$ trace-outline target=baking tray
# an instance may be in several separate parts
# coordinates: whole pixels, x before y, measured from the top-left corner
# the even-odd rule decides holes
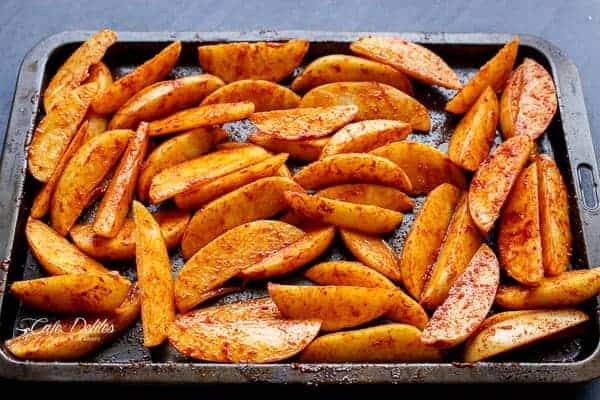
[[[460,363],[458,355],[449,353],[447,363],[325,364],[301,364],[294,361],[266,365],[250,364],[238,365],[195,362],[178,354],[167,345],[151,351],[143,347],[139,322],[121,337],[82,362],[31,362],[16,359],[0,346],[0,376],[10,379],[40,381],[83,381],[149,383],[236,383],[255,382],[319,384],[332,383],[408,383],[521,382],[571,382],[591,380],[600,376],[599,316],[595,299],[584,306],[593,318],[576,336],[535,346],[495,360],[471,365]],[[21,65],[1,162],[0,181],[0,341],[14,336],[26,325],[43,316],[25,308],[10,295],[4,296],[5,289],[11,281],[41,276],[40,268],[27,249],[24,228],[30,205],[38,186],[26,173],[26,148],[36,123],[41,117],[40,94],[44,85],[66,58],[92,32],[63,32],[45,39],[29,52]],[[554,156],[565,177],[569,193],[574,240],[573,265],[577,268],[589,268],[600,264],[600,209],[597,191],[598,173],[578,72],[572,62],[554,45],[534,36],[520,35],[521,45],[518,63],[524,57],[531,57],[546,66],[552,73],[557,89],[559,104],[557,116],[539,142],[540,150]],[[284,40],[301,37],[312,41],[306,62],[326,54],[349,53],[348,44],[364,34],[384,34],[398,36],[426,45],[441,55],[457,72],[463,81],[493,55],[512,35],[505,34],[385,33],[361,32],[345,33],[290,31],[282,32],[261,31],[244,33],[234,32],[120,32],[118,42],[110,48],[105,59],[115,76],[120,76],[150,57],[172,40],[182,40],[183,50],[179,65],[171,75],[179,76],[200,72],[195,48],[202,43],[269,40]],[[446,150],[449,137],[459,118],[442,112],[445,102],[453,95],[452,91],[415,84],[415,96],[431,110],[432,128],[430,134],[413,134],[411,138]],[[386,239],[398,252],[415,214],[407,214],[402,226]],[[226,126],[234,138],[242,140],[248,129],[248,124],[237,123]],[[251,287],[242,293],[228,296],[219,302],[259,296],[265,292]],[[339,258],[347,254],[338,243],[323,259]],[[132,265],[113,265],[131,277],[134,272]],[[171,256],[176,270],[182,266],[181,256],[176,253]],[[300,277],[290,277],[285,282],[300,282]]]

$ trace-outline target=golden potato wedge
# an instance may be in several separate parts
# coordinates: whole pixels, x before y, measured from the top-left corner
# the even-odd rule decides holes
[[[187,259],[211,241],[226,231],[249,222],[272,217],[287,207],[284,197],[284,191],[304,191],[301,187],[292,180],[281,177],[271,177],[260,179],[233,191],[213,201],[195,213],[185,231],[182,241],[182,255]]]
[[[504,137],[508,138],[516,135],[525,134],[535,139],[542,135],[550,123],[557,110],[557,99],[556,92],[552,78],[545,68],[533,60],[526,58],[520,66],[513,72],[501,97],[501,129]]]
[[[466,193],[461,198],[452,218],[437,256],[437,261],[433,265],[428,279],[421,295],[420,302],[426,308],[434,310],[445,300],[452,285],[456,279],[465,269],[482,242],[482,238],[469,213]]]
[[[491,230],[495,223],[514,183],[524,167],[526,163],[533,145],[532,140],[527,136],[511,138],[499,145],[481,165],[473,177],[469,189],[468,199],[470,212],[473,220],[482,233],[486,234]]]
[[[28,151],[28,169],[32,176],[39,181],[47,182],[56,168],[62,155],[66,150],[86,114],[90,102],[97,91],[98,85],[94,83],[88,83],[68,92],[64,98],[51,109],[37,126],[34,132]]]
[[[318,319],[322,321],[320,330],[327,331],[334,331],[361,325],[381,316],[389,310],[393,296],[393,290],[380,288],[370,288],[354,286],[299,286],[268,283],[268,291],[271,298],[283,316],[287,318],[298,319]]]
[[[453,133],[448,146],[448,154],[451,160],[456,164],[469,171],[476,171],[489,154],[491,146],[494,140],[499,117],[499,107],[496,95],[492,89],[488,86],[469,110],[456,127]]]
[[[265,42],[250,43],[246,42],[198,46],[198,53],[199,62],[202,69],[218,76],[226,82],[231,82],[246,79],[260,79],[277,82],[283,79],[292,73],[296,67],[300,65],[309,47],[309,41],[301,39],[295,39],[283,43]]]
[[[194,256],[187,261],[177,276],[175,283],[175,297],[177,308],[182,313],[187,311],[206,299],[205,294],[219,287],[228,280],[236,276],[245,269],[297,241],[305,235],[303,231],[296,227],[279,221],[259,220],[236,227],[224,233],[198,251]]]
[[[501,265],[509,275],[519,282],[527,285],[536,286],[543,277],[544,273],[540,224],[538,178],[537,166],[533,163],[526,168],[517,179],[508,197],[501,215],[498,237],[498,248]]]
[[[283,195],[288,206],[296,213],[309,219],[318,221],[336,226],[373,234],[389,232],[396,228],[402,221],[403,217],[402,213],[375,206],[358,204],[314,196],[299,192],[286,190]]]
[[[421,341],[425,344],[443,348],[453,347],[465,341],[478,327],[485,319],[493,304],[500,278],[500,270],[497,258],[491,249],[483,243],[464,271],[456,280],[452,286],[446,299],[436,310],[422,332]]]
[[[515,349],[557,334],[587,321],[589,317],[583,312],[571,309],[538,311],[533,313],[526,313],[512,317],[494,324],[482,330],[470,340],[464,351],[464,361],[474,363]]]
[[[109,87],[113,82],[112,74],[110,70],[107,65],[100,61],[92,65],[89,69],[89,74],[87,78],[83,83],[87,83],[96,82],[98,85],[98,93],[101,93]]]
[[[98,62],[90,67],[88,78],[83,82],[85,83],[96,82],[98,85],[97,96],[109,87],[113,82],[112,74],[108,67],[102,62]],[[106,131],[108,127],[109,120],[109,116],[99,114],[88,108],[84,121],[87,122],[86,142],[95,136]]]
[[[430,192],[422,206],[418,212],[405,240],[403,249],[400,259],[400,271],[404,285],[410,294],[416,299],[420,299],[425,283],[426,278],[436,258],[455,209],[460,199],[461,191],[456,187],[445,182]]]
[[[294,91],[304,92],[317,86],[337,82],[368,81],[374,81],[390,85],[410,95],[414,94],[412,85],[407,77],[400,71],[385,64],[362,58],[348,55],[334,54],[317,58],[307,66],[300,75],[295,78],[290,87]]]
[[[9,340],[5,342],[6,348],[14,355],[19,358],[31,360],[56,361],[66,361],[80,359],[93,352],[118,335],[138,319],[140,307],[140,296],[137,284],[132,284],[126,299],[119,307],[106,315],[93,317],[62,319]]]
[[[325,137],[316,139],[310,139],[293,141],[276,138],[272,136],[261,134],[252,134],[248,136],[248,141],[276,153],[285,153],[289,154],[291,158],[301,161],[314,161],[319,158],[322,150],[329,140],[329,137]]]
[[[545,274],[551,276],[558,275],[565,271],[568,265],[572,249],[572,241],[569,214],[569,202],[565,183],[555,162],[548,155],[539,155],[536,160],[539,184],[538,186],[539,198],[542,254]]]
[[[67,274],[16,282],[11,285],[11,293],[29,307],[39,310],[54,313],[79,314],[104,314],[114,310],[125,300],[130,286],[130,282],[115,272],[101,274],[93,273]]]
[[[256,112],[296,108],[300,102],[300,97],[288,88],[266,80],[252,80],[242,80],[230,83],[218,89],[204,99],[201,104],[204,105],[222,103],[231,103],[247,101],[254,103]]]
[[[391,37],[373,36],[369,36],[361,38],[350,45],[350,49],[355,53],[391,66],[401,71],[408,76],[416,80],[426,84],[439,86],[452,89],[461,89],[461,84],[457,75],[446,63],[441,57],[425,47],[404,39]]]
[[[331,186],[321,190],[316,193],[318,196],[360,204],[372,205],[396,211],[403,212],[412,210],[414,207],[414,201],[404,193],[394,188],[390,187],[373,184],[342,184],[344,185]]]
[[[136,269],[141,292],[141,313],[145,347],[153,347],[159,345],[167,338],[168,328],[175,319],[174,282],[172,275],[169,257],[164,239],[160,228],[157,222],[143,204],[133,201],[133,214],[135,226],[136,262]]]
[[[337,82],[316,87],[304,95],[299,107],[312,107],[355,106],[359,109],[353,120],[357,121],[375,119],[382,119],[399,120],[409,123],[413,129],[420,131],[429,131],[430,125],[430,119],[427,108],[409,95],[391,86],[376,82]]]
[[[197,105],[208,95],[224,85],[223,81],[217,77],[209,74],[197,74],[173,80],[169,80],[155,83],[139,91],[120,107],[110,121],[109,129],[135,129],[138,123],[144,121],[149,122],[165,117],[175,112]]]
[[[169,341],[177,350],[194,359],[219,362],[252,363],[262,363],[279,361],[293,356],[302,350],[316,337],[320,328],[320,320],[289,320],[283,319],[277,308],[269,298],[258,299],[206,308],[179,316],[169,330]]]
[[[412,191],[411,182],[404,171],[393,162],[382,157],[370,154],[350,153],[344,153],[328,157],[310,164],[303,168],[293,177],[304,189],[318,189],[330,186],[348,183],[374,183],[394,187],[405,192]]]
[[[105,29],[94,34],[76,50],[74,51],[63,65],[59,69],[53,77],[45,90],[43,96],[43,103],[45,111],[48,112],[52,109],[54,105],[61,102],[88,77],[91,72],[90,67],[99,62],[103,57],[107,49],[117,41],[117,34],[111,30]]]
[[[111,169],[125,149],[129,140],[135,133],[129,130],[112,130],[99,135],[83,145],[68,162],[57,184],[50,208],[50,218],[53,228],[61,235],[66,235],[81,213],[86,206],[95,189],[102,181]]]
[[[308,363],[321,363],[328,362],[335,363],[364,362],[400,362],[404,363],[417,362],[433,362],[442,360],[442,353],[435,347],[424,345],[421,341],[421,332],[413,326],[402,324],[388,324],[384,325],[349,331],[332,333],[321,336],[308,345],[300,356],[300,361]]]
[[[108,114],[116,112],[133,96],[140,91],[150,85],[161,80],[171,71],[178,61],[181,50],[181,42],[177,40],[162,50],[155,56],[144,63],[131,72],[116,81],[92,101],[91,107],[97,114]]]
[[[369,267],[374,269],[384,275],[391,280],[399,282],[402,278],[400,273],[398,256],[395,253],[387,244],[384,240],[377,236],[370,235],[346,229],[340,229],[340,235],[347,249],[360,261]]]
[[[406,141],[387,144],[372,151],[369,153],[386,158],[392,161],[400,167],[407,175],[412,185],[412,189],[405,191],[411,195],[417,195],[427,193],[436,187],[443,183],[449,183],[462,189],[467,187],[465,176],[461,169],[452,162],[448,156],[439,150],[429,145],[422,143]]]
[[[481,68],[446,105],[445,110],[457,114],[463,114],[467,112],[480,96],[483,91],[489,86],[496,92],[500,92],[504,87],[506,82],[510,75],[515,62],[519,46],[519,39],[516,35],[492,58]]]
[[[80,250],[94,258],[98,259],[115,260],[127,260],[135,258],[135,240],[134,236],[135,224],[133,219],[129,218],[125,222],[117,234],[114,238],[107,238],[100,236],[95,233],[91,224],[83,224],[73,226],[69,233],[73,242]],[[159,225],[168,250],[171,250],[180,244],[186,227],[190,219],[190,211],[173,208],[174,209],[160,209],[157,213],[153,215]]]

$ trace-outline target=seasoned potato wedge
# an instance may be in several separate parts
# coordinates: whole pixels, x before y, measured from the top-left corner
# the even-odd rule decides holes
[[[512,137],[499,145],[481,165],[472,179],[469,189],[468,199],[471,216],[481,232],[486,234],[491,230],[495,223],[514,183],[525,165],[534,144],[528,136]]]
[[[346,229],[340,229],[340,235],[347,249],[360,261],[371,268],[376,270],[390,279],[398,282],[402,280],[399,267],[399,260],[395,253],[387,244],[384,240],[377,236],[370,235]]]
[[[494,140],[499,117],[499,107],[497,97],[491,87],[487,87],[455,128],[448,146],[448,154],[450,158],[455,164],[461,166],[464,170],[476,171],[481,163],[486,159],[490,151],[491,146]]]
[[[130,282],[116,273],[95,274],[87,273],[67,274],[16,282],[11,285],[11,293],[29,307],[39,310],[54,313],[79,314],[105,314],[117,308],[125,299],[129,290]]]
[[[414,206],[413,200],[400,190],[390,187],[372,184],[342,184],[344,185],[331,186],[321,190],[316,193],[318,196],[360,204],[372,205],[396,211],[403,212],[412,210]]]
[[[222,80],[210,74],[197,74],[173,80],[158,82],[147,87],[136,93],[124,104],[118,110],[110,121],[109,129],[135,129],[138,123],[144,121],[148,122],[162,118],[180,110],[197,105],[208,95],[224,85]]]
[[[359,108],[354,121],[374,119],[385,119],[398,120],[410,123],[413,129],[420,131],[428,131],[430,127],[430,119],[427,108],[409,95],[391,86],[375,82],[337,82],[316,87],[304,95],[300,103],[300,107],[324,107],[353,105]]]
[[[91,106],[94,111],[100,114],[108,114],[116,112],[122,106],[134,95],[146,87],[161,80],[171,71],[178,61],[182,46],[180,41],[176,41],[165,48],[155,56],[138,67],[135,70],[116,81],[92,101]]]
[[[493,305],[495,295],[498,288],[500,277],[500,270],[497,258],[491,249],[483,243],[464,271],[456,280],[452,286],[446,299],[436,310],[423,331],[421,339],[424,344],[431,345],[441,348],[453,347],[463,342],[473,333],[484,320]]]
[[[318,58],[309,64],[298,77],[296,77],[290,86],[292,90],[303,92],[318,86],[330,83],[339,82],[366,81],[374,81],[390,85],[412,96],[413,90],[412,85],[407,77],[400,71],[385,64],[362,58],[353,56],[338,54],[334,54]]]
[[[285,153],[289,154],[291,158],[301,161],[313,161],[319,158],[322,150],[329,140],[329,137],[318,138],[316,139],[296,140],[292,141],[278,138],[269,135],[259,134],[252,134],[248,136],[248,141],[264,148],[270,151],[278,153]]]
[[[439,150],[429,145],[422,143],[406,141],[387,144],[370,152],[371,154],[386,158],[392,161],[400,167],[407,175],[412,185],[412,189],[407,191],[408,194],[415,195],[427,193],[436,187],[443,183],[449,183],[462,189],[466,188],[467,186],[464,174],[461,169],[452,162],[448,156]]]
[[[90,67],[88,78],[83,82],[86,83],[94,82],[98,84],[97,96],[109,87],[113,82],[112,74],[109,68],[102,62],[98,62]],[[101,133],[105,132],[108,129],[109,117],[106,115],[99,114],[95,112],[89,107],[84,120],[87,124],[86,141]]]
[[[393,290],[378,288],[371,288],[352,286],[302,286],[284,285],[269,283],[267,287],[270,296],[283,316],[287,318],[298,319],[318,319],[322,321],[320,330],[327,331],[334,331],[357,326],[375,319],[379,317],[389,310],[393,296]]]
[[[504,87],[506,82],[510,75],[516,59],[519,46],[519,38],[515,36],[512,40],[505,45],[500,51],[481,68],[446,105],[445,110],[457,114],[463,114],[467,112],[480,96],[483,91],[489,86],[496,92],[500,92]]]
[[[230,83],[220,88],[208,96],[202,101],[202,105],[222,103],[231,103],[247,101],[254,103],[256,112],[295,108],[300,104],[300,97],[288,88],[266,80],[241,80]]]
[[[236,276],[245,269],[297,241],[305,235],[303,231],[291,225],[279,221],[259,220],[236,227],[226,232],[202,248],[187,261],[177,276],[175,283],[175,297],[177,308],[182,313],[188,311],[207,298],[206,294],[219,287],[228,280]]]
[[[372,59],[389,65],[401,71],[410,77],[423,83],[431,85],[436,85],[452,89],[461,89],[461,84],[459,78],[453,70],[447,65],[443,59],[433,52],[425,47],[404,39],[391,37],[371,36],[360,38],[351,44],[350,48],[353,52]]]
[[[421,208],[418,212],[405,240],[403,249],[400,259],[400,271],[404,285],[410,294],[416,299],[420,299],[427,275],[436,258],[455,209],[460,199],[460,190],[452,185],[444,183],[429,193]]]
[[[113,79],[112,74],[110,70],[106,64],[100,61],[92,65],[89,69],[89,74],[87,78],[83,83],[87,83],[96,82],[98,85],[98,93],[101,93],[109,87],[113,83]]]
[[[223,305],[198,310],[179,316],[169,330],[169,341],[177,350],[194,359],[219,362],[252,363],[262,363],[279,361],[293,356],[306,347],[318,334],[321,322],[317,320],[284,320],[274,304],[269,298],[258,299]]]
[[[199,63],[203,69],[218,76],[228,83],[245,79],[260,79],[277,82],[291,74],[302,61],[309,47],[309,41],[300,39],[295,39],[284,43],[264,42],[249,43],[245,42],[198,46],[198,53]]]

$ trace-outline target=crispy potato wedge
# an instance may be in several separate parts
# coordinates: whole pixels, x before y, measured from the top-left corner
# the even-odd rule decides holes
[[[499,117],[499,107],[497,97],[491,87],[487,87],[455,128],[448,146],[448,154],[451,160],[456,164],[469,171],[476,171],[489,154],[491,146],[494,140]]]
[[[297,227],[279,221],[259,220],[236,227],[224,233],[198,251],[185,264],[177,276],[175,283],[175,297],[177,308],[182,313],[191,309],[206,299],[205,294],[219,287],[228,280],[236,276],[243,270],[299,240],[306,234]]]
[[[478,327],[484,320],[493,305],[495,295],[499,285],[500,275],[500,270],[497,258],[491,249],[483,243],[464,271],[456,280],[452,286],[446,299],[436,310],[423,331],[421,339],[424,344],[431,345],[441,348],[453,347],[465,341]]]
[[[255,112],[260,112],[294,108],[298,107],[300,101],[300,97],[288,88],[266,80],[242,80],[230,83],[217,90],[205,98],[201,104],[204,105],[222,103],[231,103],[247,101],[255,104]]]
[[[169,341],[177,350],[194,359],[219,362],[252,363],[276,362],[293,356],[306,347],[318,334],[320,327],[320,320],[284,320],[273,302],[268,298],[258,299],[206,308],[179,316],[169,330]]]
[[[455,209],[460,199],[461,190],[449,183],[444,183],[429,193],[421,208],[418,212],[405,240],[403,249],[400,259],[400,271],[404,285],[410,294],[416,299],[420,299],[429,270],[437,258],[438,253]]]
[[[50,208],[50,218],[53,228],[60,234],[65,236],[76,221],[86,206],[95,189],[102,181],[117,161],[125,149],[129,140],[135,133],[129,130],[112,130],[99,135],[83,145],[68,162],[57,184]]]
[[[116,81],[92,101],[91,106],[94,111],[100,114],[108,114],[116,112],[133,96],[140,91],[150,85],[161,80],[171,71],[178,61],[182,46],[180,41],[176,41],[163,49],[158,54],[141,65],[131,72]]]
[[[377,236],[369,235],[346,229],[340,229],[340,235],[347,249],[360,261],[369,267],[376,270],[391,280],[399,282],[402,278],[400,273],[398,256],[395,253],[387,244],[384,240]]]
[[[101,274],[93,273],[67,274],[16,282],[11,285],[11,293],[29,307],[39,310],[53,313],[80,314],[103,314],[114,310],[125,300],[130,286],[130,282],[116,273]]]
[[[489,86],[496,92],[500,92],[504,87],[506,82],[510,75],[516,59],[519,46],[519,38],[515,36],[512,40],[507,43],[500,51],[481,68],[446,105],[445,110],[457,114],[463,114],[467,112],[480,96],[483,91]]]
[[[546,275],[553,276],[561,274],[567,268],[572,250],[572,241],[569,214],[569,203],[565,183],[555,162],[548,155],[539,155],[536,160],[539,185],[538,185],[542,250],[544,269]]]
[[[43,94],[43,103],[45,111],[49,112],[55,104],[60,103],[89,76],[91,67],[102,59],[107,49],[117,41],[117,34],[111,30],[105,29],[94,34],[76,50],[72,53],[65,63],[58,70],[51,80]]]
[[[468,199],[470,212],[474,222],[485,235],[491,230],[495,223],[514,183],[527,162],[533,143],[528,136],[511,138],[499,145],[481,165],[473,177],[469,189]]]
[[[185,259],[189,258],[211,241],[226,231],[249,222],[272,217],[286,208],[287,204],[284,195],[284,191],[304,191],[301,187],[292,180],[281,177],[270,177],[258,180],[233,191],[213,201],[195,213],[187,227],[182,240],[182,253]]]
[[[560,309],[521,314],[496,323],[482,330],[470,340],[464,351],[464,361],[474,363],[512,350],[555,335],[568,329],[586,322],[589,318],[585,313],[572,309]]]
[[[429,131],[430,125],[430,119],[427,108],[411,96],[391,86],[376,82],[337,82],[316,87],[304,95],[299,107],[309,107],[354,106],[358,107],[358,111],[353,120],[357,121],[375,119],[382,119],[399,120],[409,123],[415,131]]]
[[[402,213],[375,206],[358,204],[314,196],[299,192],[286,190],[284,196],[288,206],[296,213],[309,219],[318,221],[340,227],[367,233],[375,234],[389,232],[396,228],[402,221],[403,217]]]
[[[197,105],[208,95],[224,85],[223,81],[217,77],[209,74],[197,74],[173,80],[169,80],[155,83],[139,91],[120,107],[110,121],[109,129],[135,129],[138,123],[144,121],[149,122],[165,117],[175,112]]]
[[[318,319],[322,321],[320,330],[327,331],[334,331],[361,325],[381,316],[389,310],[394,291],[389,289],[351,286],[299,286],[268,283],[268,291],[270,296],[283,316],[287,318],[298,319]]]
[[[301,39],[295,39],[284,43],[264,42],[251,43],[245,42],[198,46],[198,58],[202,69],[221,77],[226,83],[246,79],[260,79],[277,82],[283,79],[292,73],[296,67],[300,65],[309,47],[309,41]]]
[[[360,204],[372,205],[396,211],[403,212],[409,211],[414,208],[414,204],[413,200],[400,190],[390,187],[373,184],[342,184],[344,185],[331,186],[321,190],[316,193],[318,196]]]
[[[161,344],[167,337],[169,327],[175,319],[174,284],[169,257],[164,239],[159,225],[142,203],[133,201],[133,214],[135,226],[136,262],[136,269],[141,292],[141,311],[144,340],[144,346],[151,347]]]
[[[248,141],[264,148],[270,151],[278,153],[285,153],[289,154],[291,158],[301,161],[305,161],[309,162],[317,160],[320,156],[322,150],[329,140],[329,137],[293,141],[276,138],[272,136],[261,134],[252,134],[248,136]]]
[[[441,361],[442,357],[440,350],[434,347],[424,345],[421,341],[421,332],[413,326],[402,324],[388,324],[384,325],[349,331],[326,334],[313,341],[300,355],[300,361],[308,363],[330,362],[334,363],[365,362],[430,362]]]
[[[426,84],[439,86],[452,89],[461,89],[461,84],[457,75],[446,63],[443,59],[433,52],[425,47],[404,39],[391,37],[371,36],[361,38],[350,45],[350,49],[355,53],[391,66],[401,71],[408,76],[416,80]]]
[[[83,82],[85,83],[96,82],[98,85],[97,96],[109,87],[113,82],[112,74],[108,67],[102,62],[98,62],[90,67],[88,78]],[[108,127],[109,120],[109,116],[99,114],[88,108],[84,121],[87,122],[86,142],[95,136],[106,131]]]
[[[294,91],[304,92],[315,87],[329,83],[340,82],[365,81],[374,81],[390,85],[410,95],[414,94],[412,85],[407,77],[400,71],[385,64],[363,58],[347,55],[335,54],[318,58],[309,64],[300,75],[295,78],[290,87]]]
[[[109,87],[113,82],[112,74],[110,70],[107,65],[100,61],[92,65],[89,69],[89,75],[83,83],[87,83],[96,82],[98,85],[98,93],[101,93]]]
[[[452,162],[448,156],[439,150],[429,145],[422,143],[405,141],[387,144],[372,151],[369,153],[386,158],[392,161],[400,167],[407,175],[412,185],[412,189],[405,191],[411,195],[417,195],[427,193],[436,187],[443,183],[449,183],[462,189],[467,187],[465,176],[461,169]]]

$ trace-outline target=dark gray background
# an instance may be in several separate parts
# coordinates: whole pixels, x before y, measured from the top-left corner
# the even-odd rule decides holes
[[[557,44],[573,59],[581,74],[591,129],[594,134],[596,154],[600,156],[600,118],[597,112],[600,106],[600,81],[597,77],[600,55],[598,51],[600,40],[600,1],[585,0],[493,1],[461,1],[421,0],[412,2],[356,0],[352,1],[318,0],[277,1],[273,0],[250,1],[220,0],[207,1],[179,0],[97,0],[93,2],[68,0],[0,0],[0,135],[4,136],[18,68],[26,52],[40,40],[53,33],[68,30],[96,30],[105,26],[115,30],[148,31],[240,31],[266,29],[285,30],[375,31],[490,32],[526,33],[541,36]],[[567,388],[571,393],[576,392],[579,398],[600,399],[600,382]],[[549,391],[553,397],[566,389],[546,386],[533,388],[536,397],[544,396],[542,391]],[[465,394],[465,388],[448,387],[443,391]],[[518,393],[530,392],[522,387],[511,387]],[[398,387],[398,395],[404,391]]]

